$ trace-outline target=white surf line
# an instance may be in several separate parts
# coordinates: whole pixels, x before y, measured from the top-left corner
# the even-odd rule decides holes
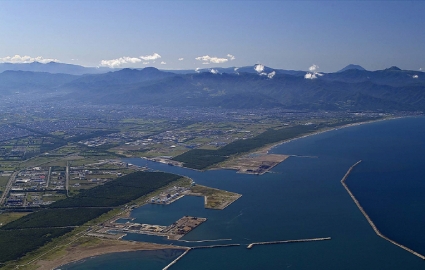
[[[345,183],[346,180],[349,175],[354,167],[358,165],[361,161],[362,160],[360,160],[349,168],[349,169],[344,176],[341,181],[342,184],[349,194],[361,212],[365,217],[370,225],[377,235],[395,245],[405,250],[422,259],[425,260],[425,256],[416,252],[409,248],[390,239],[381,233],[360,204],[348,187]]]

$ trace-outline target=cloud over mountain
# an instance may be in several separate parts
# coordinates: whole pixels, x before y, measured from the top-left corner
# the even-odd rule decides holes
[[[41,56],[36,57],[26,56],[15,55],[13,56],[8,56],[1,58],[0,57],[0,62],[2,63],[6,62],[7,63],[28,63],[37,62],[44,63],[55,62],[59,62],[59,59],[45,58]]]
[[[309,71],[311,72],[307,72],[304,77],[306,79],[315,79],[319,76],[323,76],[324,75],[316,71],[319,69],[319,66],[314,64],[313,65],[309,67]]]
[[[141,59],[145,61],[149,61],[154,60],[161,58],[161,54],[160,56],[158,53],[154,53],[151,55],[140,56],[140,60]]]
[[[142,61],[141,59],[133,57],[122,57],[120,58],[108,60],[102,60],[100,65],[102,66],[106,66],[112,68],[120,67],[122,65],[131,63],[132,64],[137,63]]]
[[[210,57],[212,56],[206,55],[204,56],[196,57],[195,60],[202,61],[203,61],[203,64],[216,63],[223,63],[228,61],[228,59],[226,58]]]

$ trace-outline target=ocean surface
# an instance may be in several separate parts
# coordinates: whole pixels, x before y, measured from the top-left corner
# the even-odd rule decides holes
[[[382,233],[388,237],[420,253],[425,254],[425,139],[425,117],[412,117],[377,122],[344,128],[298,139],[273,148],[272,153],[287,154],[292,156],[262,176],[238,174],[229,170],[217,170],[202,172],[151,162],[141,159],[127,159],[131,163],[148,167],[153,170],[167,171],[190,177],[197,183],[243,194],[241,198],[224,210],[214,210],[204,209],[203,198],[187,196],[170,205],[145,205],[132,212],[135,222],[168,225],[185,215],[205,217],[209,220],[181,239],[189,242],[171,241],[159,237],[130,234],[123,239],[187,246],[237,243],[242,245],[237,247],[209,248],[192,250],[170,269],[362,269],[425,269],[425,261],[377,236],[340,182],[347,170],[359,160],[363,161],[353,169],[346,183]],[[181,251],[172,250],[168,251],[145,251],[104,255],[66,266],[60,269],[160,269],[180,255]],[[327,241],[255,246],[250,250],[245,246],[253,242],[312,238],[332,237]],[[197,243],[192,241],[226,239],[215,242]]]

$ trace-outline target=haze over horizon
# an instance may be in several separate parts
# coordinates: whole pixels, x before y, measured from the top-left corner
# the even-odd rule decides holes
[[[0,45],[0,62],[25,63],[36,61],[44,63],[52,61],[88,66],[101,66],[119,68],[140,68],[151,66],[162,69],[188,69],[253,65],[257,63],[280,69],[306,70],[314,64],[322,72],[336,72],[349,64],[357,64],[369,70],[384,69],[395,65],[402,69],[419,70],[424,68],[425,42],[425,2],[415,1],[338,2],[288,1],[205,1],[199,2],[179,1],[175,2],[161,1],[154,2],[144,1],[0,1],[0,31],[6,39]]]

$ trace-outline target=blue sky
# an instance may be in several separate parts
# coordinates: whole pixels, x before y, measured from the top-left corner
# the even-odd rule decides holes
[[[382,69],[395,65],[401,68],[414,70],[425,69],[425,2],[421,1],[156,1],[35,1],[0,0],[0,62],[46,61],[53,59],[62,62],[90,66],[137,67],[153,66],[164,69],[186,69],[253,65],[259,63],[276,68],[306,70],[313,64],[319,65],[319,71],[326,72],[336,71],[351,63],[360,65],[370,70]]]

